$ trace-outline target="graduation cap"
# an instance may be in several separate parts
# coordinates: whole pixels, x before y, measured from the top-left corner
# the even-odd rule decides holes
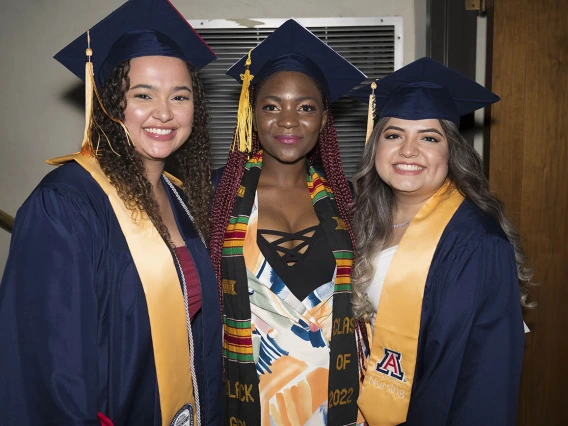
[[[364,86],[350,92],[351,97],[363,99],[370,99],[370,105],[373,101],[373,92],[377,110],[381,110],[379,117],[392,117],[409,120],[434,119],[450,120],[458,125],[461,116],[501,100],[494,93],[458,72],[447,67],[427,57],[419,59],[381,79],[375,80],[376,87],[375,91],[369,86]]]
[[[250,137],[252,133],[252,122],[248,92],[249,84],[253,78],[256,83],[274,73],[281,71],[294,71],[304,73],[316,81],[322,89],[330,102],[335,101],[365,79],[366,77],[361,71],[327,45],[311,32],[294,20],[289,19],[229,69],[226,74],[243,83],[239,108],[237,131],[240,140],[239,145],[241,151],[250,150]]]
[[[56,59],[81,79],[85,80],[85,50],[89,45],[89,35],[96,86],[101,87],[106,79],[121,62],[141,56],[171,56],[190,63],[199,69],[216,58],[215,54],[173,5],[167,0],[129,0],[93,27],[88,34],[84,33],[55,55]]]
[[[250,73],[254,76],[255,82],[260,80],[278,71],[297,71],[306,74],[317,81],[326,94],[330,102],[335,101],[366,78],[363,73],[308,30],[293,19],[289,19],[252,50],[251,55]],[[228,75],[241,82],[240,76],[244,71],[248,55],[245,55],[227,71]]]

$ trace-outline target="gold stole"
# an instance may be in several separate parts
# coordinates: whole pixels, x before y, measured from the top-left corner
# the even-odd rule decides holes
[[[184,301],[180,283],[171,253],[154,226],[145,214],[137,222],[133,221],[131,211],[127,209],[95,159],[93,157],[80,154],[73,154],[49,160],[50,165],[59,165],[69,161],[75,161],[90,173],[107,195],[125,237],[143,286],[148,308],[161,408],[162,426],[169,426],[174,417],[187,403],[192,406],[195,420],[196,413],[194,399]]]
[[[397,425],[406,421],[416,364],[423,295],[427,277],[434,253],[445,228],[465,197],[447,180],[438,191],[424,205],[413,219],[396,249],[383,286],[376,318],[370,357],[365,377],[358,400],[358,404],[369,426],[388,426]]]

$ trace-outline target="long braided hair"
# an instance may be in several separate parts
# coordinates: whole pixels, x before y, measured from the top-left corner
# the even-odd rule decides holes
[[[223,312],[223,295],[221,270],[222,250],[225,233],[232,213],[239,187],[245,171],[245,165],[249,157],[256,154],[261,148],[257,133],[253,132],[251,152],[249,156],[236,149],[230,151],[227,162],[213,201],[210,240],[210,256],[217,279],[221,308]],[[348,183],[342,168],[336,130],[333,118],[327,98],[316,81],[312,80],[321,94],[323,107],[327,115],[327,121],[319,136],[318,141],[309,156],[310,161],[314,164],[321,164],[325,172],[326,178],[330,185],[341,217],[346,224],[354,250],[356,245],[353,231],[351,225],[351,212],[350,208],[352,197]],[[256,96],[262,86],[271,76],[264,79],[249,88],[249,92],[253,109],[256,101]]]
[[[96,160],[126,206],[132,213],[133,220],[137,219],[142,211],[146,213],[166,243],[172,247],[170,235],[163,221],[142,161],[120,125],[112,121],[104,112],[99,104],[94,102],[94,122],[92,126],[93,145],[97,152]],[[194,100],[194,120],[191,134],[186,142],[168,159],[177,170],[183,183],[183,191],[187,198],[188,207],[195,220],[195,224],[207,240],[209,233],[209,206],[213,190],[210,178],[209,111],[202,84],[196,69],[189,62],[187,66],[191,77]],[[125,117],[126,101],[125,96],[130,84],[129,76],[130,64],[129,60],[119,64],[105,82],[100,92],[102,103],[110,116],[123,122]]]

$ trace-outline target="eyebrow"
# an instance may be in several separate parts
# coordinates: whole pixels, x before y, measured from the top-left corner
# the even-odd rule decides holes
[[[444,135],[438,130],[434,128],[429,128],[427,129],[419,130],[418,133],[435,133],[441,136],[442,137],[444,137]]]
[[[146,84],[139,84],[130,88],[129,90],[142,89],[152,90],[156,90],[158,89],[154,86]],[[192,91],[189,87],[185,86],[175,86],[173,89],[174,92],[185,90],[190,91],[188,92],[192,93]]]
[[[192,89],[186,86],[175,86],[174,89],[175,92],[185,90],[190,92],[191,93],[192,93]]]
[[[154,86],[146,84],[138,84],[129,88],[131,89],[129,90],[141,89],[156,90],[156,88]]]
[[[420,133],[430,133],[432,132],[437,134],[441,136],[442,137],[444,137],[444,135],[438,130],[434,128],[428,128],[426,129],[422,129],[417,132]],[[402,128],[395,126],[389,126],[382,132],[385,132],[389,130],[395,130],[403,132],[405,132],[406,131]]]
[[[399,127],[395,126],[387,126],[389,127],[385,128],[383,132],[385,132],[389,130],[395,130],[399,131],[404,132],[405,130]]]

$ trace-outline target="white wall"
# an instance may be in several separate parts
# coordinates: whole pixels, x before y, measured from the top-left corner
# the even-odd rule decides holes
[[[123,0],[19,0],[4,2],[0,16],[0,83],[2,87],[0,102],[0,208],[13,216],[27,196],[50,169],[43,160],[75,151],[79,148],[83,133],[83,109],[69,101],[69,91],[81,90],[82,83],[51,57],[59,50],[120,5]],[[415,1],[420,4],[426,0],[289,0],[275,2],[260,0],[211,0],[207,1],[185,0],[172,1],[187,19],[210,19],[219,18],[243,21],[247,17],[257,18],[395,16],[402,16],[404,20],[403,45],[405,64],[413,60],[416,53],[415,24],[422,28],[425,21],[415,17]],[[3,271],[8,251],[9,235],[0,228],[0,275]]]
[[[428,0],[414,0],[414,15],[415,23],[414,27],[415,53],[415,59],[426,56],[427,46],[427,41],[428,21],[427,14]]]

